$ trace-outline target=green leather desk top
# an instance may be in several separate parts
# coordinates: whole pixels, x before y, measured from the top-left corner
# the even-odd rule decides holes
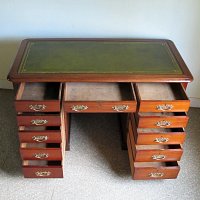
[[[83,42],[77,41],[38,41],[36,42],[29,42],[24,55],[18,72],[21,73],[120,73],[143,74],[183,74],[177,62],[166,43],[160,42],[110,42],[101,42],[87,41]]]
[[[193,79],[191,74],[172,41],[167,40],[145,39],[27,39],[22,41],[21,45],[10,72],[7,79],[16,82],[28,81],[55,82],[65,82],[69,81],[80,82],[167,82],[189,82]]]

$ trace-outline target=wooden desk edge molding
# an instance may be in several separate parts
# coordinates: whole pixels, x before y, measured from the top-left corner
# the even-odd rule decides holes
[[[163,179],[173,179],[177,177],[180,170],[179,162],[183,152],[182,146],[186,135],[185,128],[188,122],[187,114],[190,102],[185,92],[188,83],[192,81],[193,77],[172,41],[163,39],[105,39],[43,38],[37,39],[27,39],[23,40],[17,54],[7,79],[12,82],[16,93],[15,106],[17,114],[18,130],[23,172],[25,178],[62,178],[64,174],[64,165],[65,151],[70,149],[70,113],[115,113],[119,115],[122,139],[122,148],[128,149],[132,178],[136,180]]]

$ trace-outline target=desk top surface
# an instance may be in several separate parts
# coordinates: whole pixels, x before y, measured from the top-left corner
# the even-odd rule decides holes
[[[39,78],[42,81],[84,81],[111,82],[115,81],[120,82],[126,82],[159,81],[179,81],[188,82],[192,80],[192,76],[174,45],[171,41],[165,40],[147,40],[107,39],[27,39],[22,42],[19,50],[8,78],[9,79],[14,82],[23,81],[38,81]]]

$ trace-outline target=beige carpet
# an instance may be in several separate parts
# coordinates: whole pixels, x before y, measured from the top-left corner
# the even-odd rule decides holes
[[[176,180],[137,181],[131,179],[129,163],[127,151],[122,151],[120,145],[119,128],[117,124],[117,116],[113,114],[78,114],[72,116],[71,139],[71,151],[66,152],[64,171],[65,179],[24,179],[21,172],[21,163],[18,148],[19,145],[17,137],[17,131],[13,101],[14,96],[12,90],[0,90],[0,200],[34,200],[38,199],[45,200],[55,199],[66,200],[132,200],[136,199],[139,200],[178,200],[191,200],[200,199],[200,109],[191,108],[189,113],[190,119],[189,125],[187,129],[187,138],[184,147],[184,154],[180,163],[181,168],[181,172]]]

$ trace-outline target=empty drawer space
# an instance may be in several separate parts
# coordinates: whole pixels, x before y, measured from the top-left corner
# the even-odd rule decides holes
[[[65,104],[64,104],[66,112],[135,112],[136,108],[136,100],[135,96],[134,91],[130,83],[65,83],[65,87],[64,98]]]
[[[62,87],[61,83],[21,83],[18,90],[15,103],[16,111],[23,112],[59,112],[60,110],[61,91]]]
[[[139,108],[139,112],[187,112],[189,108],[190,104],[190,102],[187,96],[183,87],[180,83],[136,83],[135,86],[135,90],[137,98],[139,102],[138,104]]]

